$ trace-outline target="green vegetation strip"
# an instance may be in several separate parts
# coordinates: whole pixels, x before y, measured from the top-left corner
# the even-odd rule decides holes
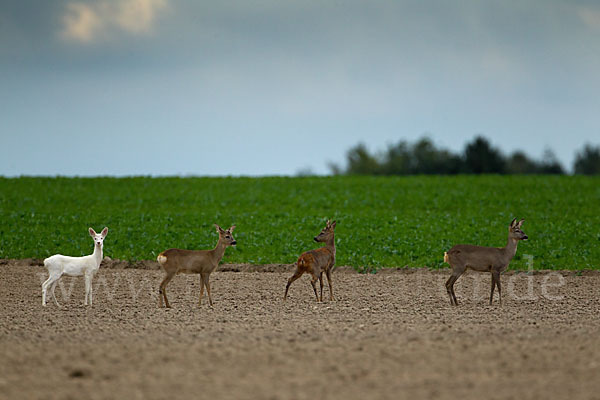
[[[525,218],[523,229],[531,239],[520,244],[510,269],[527,269],[531,260],[535,269],[600,269],[600,178],[575,176],[435,176],[381,177],[338,176],[332,177],[200,178],[0,178],[0,258],[43,258],[56,253],[78,256],[92,253],[93,245],[86,228],[91,227],[99,231],[106,225],[110,230],[105,243],[105,256],[132,261],[154,259],[160,251],[173,247],[196,249],[213,248],[218,238],[212,224],[217,223],[226,228],[235,223],[238,246],[227,251],[224,263],[293,263],[301,252],[319,246],[312,239],[322,228],[327,218],[336,219],[337,265],[349,265],[363,271],[373,271],[382,267],[444,267],[442,254],[454,244],[467,243],[489,246],[505,246],[508,225],[513,217]]]

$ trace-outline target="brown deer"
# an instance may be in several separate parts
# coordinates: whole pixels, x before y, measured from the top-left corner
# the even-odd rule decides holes
[[[325,246],[317,249],[308,251],[301,254],[296,263],[297,267],[296,271],[293,276],[289,279],[285,289],[284,301],[287,299],[288,291],[291,284],[306,272],[312,276],[311,282],[317,301],[323,301],[323,271],[326,274],[330,292],[330,301],[334,300],[331,274],[334,267],[336,251],[335,247],[334,232],[336,225],[336,221],[331,222],[328,220],[322,231],[313,239],[317,242],[325,242]],[[316,283],[318,278],[320,282],[320,300],[317,294]]]
[[[491,272],[491,280],[490,306],[492,303],[495,286],[498,287],[500,307],[502,303],[500,274],[506,270],[510,262],[516,253],[518,240],[527,240],[528,236],[521,229],[523,218],[518,223],[516,217],[511,223],[508,230],[508,238],[506,246],[501,248],[470,245],[457,245],[453,247],[447,252],[444,253],[444,261],[450,264],[452,268],[452,274],[445,284],[450,299],[451,305],[457,306],[458,304],[454,290],[454,284],[467,268],[479,272]]]
[[[160,307],[164,307],[163,298],[167,308],[171,308],[167,298],[166,289],[167,285],[177,273],[200,274],[201,284],[199,300],[199,307],[203,296],[204,286],[206,288],[211,308],[213,303],[211,298],[209,276],[215,270],[223,257],[227,246],[236,246],[236,241],[232,235],[235,225],[231,226],[227,231],[215,224],[219,239],[215,248],[211,250],[194,250],[170,249],[162,252],[157,256],[157,260],[166,273],[166,274],[159,287],[159,303]]]

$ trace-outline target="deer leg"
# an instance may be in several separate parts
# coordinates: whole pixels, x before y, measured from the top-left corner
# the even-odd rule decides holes
[[[323,285],[324,287],[323,280],[323,273],[322,271],[319,275],[320,287],[320,300],[322,303],[323,299]]]
[[[57,300],[55,296],[55,289],[57,285],[58,281],[59,280],[56,280],[51,284],[50,289],[51,295],[57,307],[61,307]]]
[[[447,293],[449,297],[451,305],[454,305],[454,301],[452,296],[452,292],[450,288],[450,285],[452,281],[453,277],[453,275],[451,275],[448,279],[445,284],[446,290],[447,288]]]
[[[293,276],[288,279],[288,282],[286,286],[284,297],[284,301],[286,301],[288,293],[289,288],[292,283],[300,277],[303,273],[302,271],[296,270],[296,271]]]
[[[454,284],[463,273],[465,269],[456,269],[458,270],[453,270],[452,274],[447,281],[445,285],[446,285],[447,291],[450,299],[451,305],[453,305],[457,306],[458,304],[454,290]]]
[[[501,307],[502,305],[502,298],[501,289],[500,274],[501,273],[497,272],[495,274],[494,272],[496,284],[498,289],[499,297],[499,303]]]
[[[330,294],[330,301],[332,301],[334,300],[333,293],[331,275],[331,269],[326,270],[326,274],[328,282]]]
[[[317,302],[319,302],[319,297],[317,293],[316,284],[316,282],[318,279],[317,275],[313,275],[312,279],[311,280],[311,284],[313,288],[316,298]]]
[[[48,286],[52,281],[52,276],[50,275],[48,279],[42,283],[42,305],[45,306],[46,306],[46,295],[48,287]]]
[[[84,305],[88,305],[88,298],[90,298],[90,306],[91,304],[91,280],[89,276],[90,275],[85,275],[85,296]]]
[[[167,284],[171,281],[175,274],[174,272],[172,273],[168,272],[161,283],[159,287],[159,295],[160,305],[162,308],[163,304],[163,298],[167,308],[171,307],[168,301],[166,293],[166,288]]]
[[[199,299],[198,306],[202,305],[201,304],[201,302],[204,292],[204,277],[201,273],[200,277],[200,281],[201,285]]]
[[[213,305],[210,289],[209,274],[206,274],[204,281],[205,284],[208,297],[210,306],[212,307]]]
[[[46,305],[46,301],[47,293],[48,289],[51,288],[52,284],[56,282],[60,277],[60,275],[54,275],[50,273],[48,278],[42,285],[42,305],[44,306]]]
[[[48,289],[50,289],[50,295],[55,298],[54,299],[55,304],[60,307],[54,296],[54,289],[60,278],[61,278],[62,274],[60,275],[50,275],[48,279],[44,282],[45,286],[44,288],[43,286],[43,305],[46,305],[46,301],[47,293]]]
[[[493,272],[491,275],[491,290],[489,304],[491,307],[493,300],[493,296],[496,284],[496,278]]]
[[[89,292],[88,296],[89,300],[89,305],[91,306],[93,302],[93,275],[89,275]],[[85,278],[88,279],[88,277]]]
[[[451,287],[452,296],[454,301],[455,306],[458,306],[458,302],[455,293],[454,288],[454,284],[458,279],[460,276],[461,275],[457,275],[453,280]]]
[[[446,286],[447,292],[448,293],[451,305],[457,305],[453,296],[453,289],[452,285],[453,285],[456,279],[455,278],[452,274],[446,282]]]

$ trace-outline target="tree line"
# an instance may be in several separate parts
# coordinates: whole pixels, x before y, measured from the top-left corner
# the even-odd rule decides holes
[[[439,174],[447,175],[460,174],[566,174],[566,170],[551,150],[547,149],[540,160],[532,158],[524,152],[519,150],[507,156],[489,142],[485,137],[477,136],[470,142],[466,144],[462,153],[454,153],[446,149],[436,147],[430,138],[424,137],[413,143],[403,140],[389,146],[383,151],[371,154],[365,144],[360,143],[350,149],[346,155],[346,167],[331,163],[329,167],[332,173],[338,175],[394,175]],[[593,146],[587,143],[576,155],[573,165],[573,173],[578,174],[593,175],[600,174],[600,146]]]

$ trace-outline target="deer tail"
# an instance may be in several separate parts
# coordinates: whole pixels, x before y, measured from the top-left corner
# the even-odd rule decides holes
[[[157,257],[157,261],[162,267],[167,261],[167,257],[162,253],[160,253]]]
[[[444,252],[444,261],[445,263],[449,263],[448,253],[446,252]]]
[[[57,259],[56,255],[54,255],[43,260],[43,264],[45,268],[49,271],[52,269],[60,269],[60,263]]]

